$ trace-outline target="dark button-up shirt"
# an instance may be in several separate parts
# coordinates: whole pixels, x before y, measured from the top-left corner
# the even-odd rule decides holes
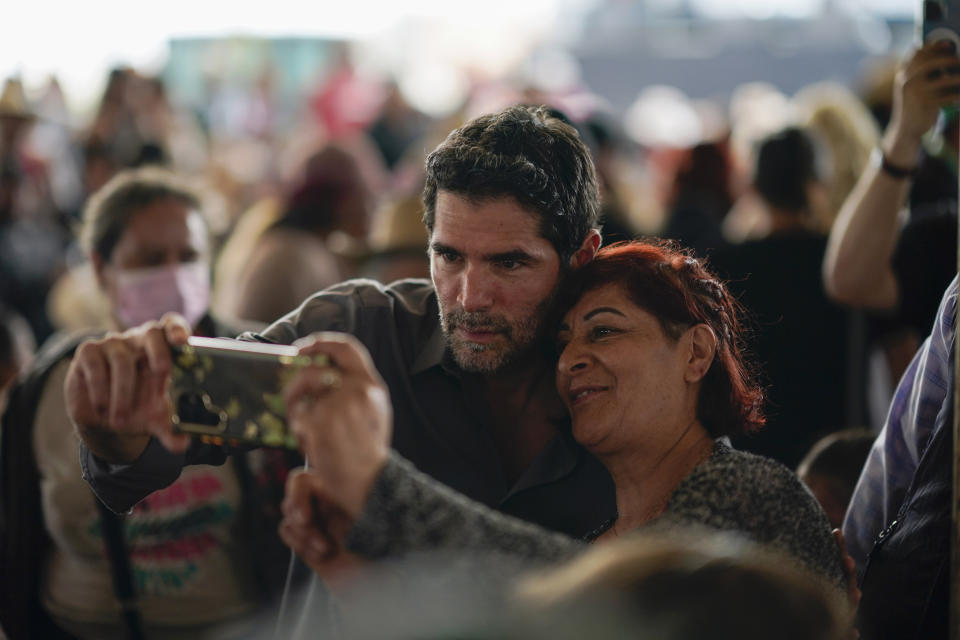
[[[308,299],[295,311],[270,326],[262,335],[246,334],[246,338],[288,344],[315,331],[338,331],[353,334],[365,345],[391,393],[394,417],[393,447],[421,471],[477,501],[501,511],[578,538],[615,515],[614,484],[604,468],[570,437],[569,430],[561,427],[555,437],[521,474],[515,483],[508,482],[490,431],[476,408],[471,406],[463,389],[459,372],[451,365],[439,321],[439,308],[433,287],[427,280],[404,280],[385,286],[373,281],[355,280],[332,287]],[[82,447],[81,458],[85,477],[102,500],[117,512],[127,510],[148,494],[174,481],[185,463],[221,463],[225,456],[223,449],[195,442],[185,454],[171,454],[153,440],[139,459],[130,465],[107,464]]]

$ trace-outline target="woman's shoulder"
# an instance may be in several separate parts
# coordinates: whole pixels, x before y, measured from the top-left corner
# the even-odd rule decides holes
[[[711,456],[696,468],[677,489],[696,493],[713,494],[718,503],[733,501],[754,500],[769,495],[782,499],[794,494],[805,503],[814,499],[793,471],[773,459],[734,449],[722,441],[717,441]]]
[[[757,475],[764,476],[801,487],[803,486],[796,473],[777,460],[761,455],[736,449],[723,440],[718,440],[715,444],[713,453],[707,463],[718,469],[723,469],[725,473],[733,473],[748,477]]]
[[[711,457],[699,466],[678,486],[668,506],[666,515],[675,521],[701,524],[717,529],[738,531],[757,542],[775,547],[796,557],[819,572],[835,578],[842,575],[837,548],[832,538],[828,519],[816,500],[791,470],[774,460],[733,449],[722,442],[718,442]]]
[[[690,492],[694,502],[706,501],[713,505],[713,510],[737,521],[746,521],[759,528],[779,529],[779,523],[796,522],[806,528],[829,531],[829,522],[818,502],[794,472],[775,460],[735,449],[722,442],[718,442],[711,457],[696,468],[680,486],[677,493]]]

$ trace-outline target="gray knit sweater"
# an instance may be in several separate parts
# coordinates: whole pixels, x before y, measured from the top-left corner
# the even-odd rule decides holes
[[[839,550],[832,536],[829,521],[813,496],[790,470],[775,461],[733,449],[718,441],[710,457],[698,466],[682,481],[673,494],[663,514],[640,529],[669,532],[698,526],[739,533],[752,541],[793,558],[802,566],[842,588],[846,579]],[[374,559],[427,551],[465,552],[481,559],[485,554],[515,557],[537,565],[569,559],[586,549],[585,543],[496,512],[463,496],[417,471],[411,464],[394,453],[378,477],[362,513],[349,534],[347,545],[352,552]]]

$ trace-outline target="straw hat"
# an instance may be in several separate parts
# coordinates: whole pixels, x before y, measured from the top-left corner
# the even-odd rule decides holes
[[[28,119],[32,119],[34,114],[27,102],[21,81],[17,78],[8,78],[5,83],[2,94],[0,94],[0,116]]]

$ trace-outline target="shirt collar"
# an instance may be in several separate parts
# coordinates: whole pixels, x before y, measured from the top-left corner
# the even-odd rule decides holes
[[[558,433],[549,441],[544,449],[525,470],[515,485],[501,502],[501,505],[518,493],[530,488],[558,481],[574,472],[580,463],[582,457],[587,454],[582,447],[575,442],[570,431],[569,420],[566,424],[558,426]]]
[[[443,364],[446,350],[446,341],[439,321],[430,336],[423,345],[410,368],[411,375],[415,375],[423,372],[430,368]]]

